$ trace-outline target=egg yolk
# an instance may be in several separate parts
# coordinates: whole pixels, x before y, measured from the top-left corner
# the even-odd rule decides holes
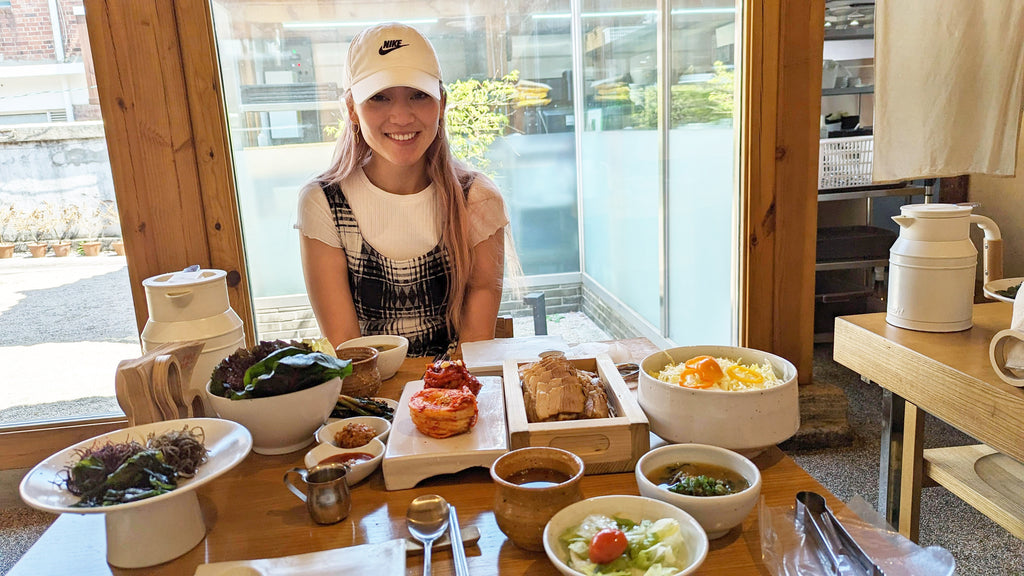
[[[724,375],[723,371],[718,363],[713,357],[705,355],[693,358],[686,362],[685,366],[695,372],[698,379],[703,383],[709,384],[714,383],[721,379]],[[688,369],[684,374],[691,373]]]

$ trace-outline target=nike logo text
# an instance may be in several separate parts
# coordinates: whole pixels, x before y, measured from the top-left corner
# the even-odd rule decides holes
[[[386,40],[381,46],[378,51],[379,55],[385,55],[399,48],[404,47],[409,45],[407,44],[402,44],[400,39],[398,40]]]

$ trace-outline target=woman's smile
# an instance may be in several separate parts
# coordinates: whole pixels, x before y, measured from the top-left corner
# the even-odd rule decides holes
[[[415,138],[418,132],[409,132],[405,133],[386,133],[387,136],[393,140],[403,142],[411,140]]]

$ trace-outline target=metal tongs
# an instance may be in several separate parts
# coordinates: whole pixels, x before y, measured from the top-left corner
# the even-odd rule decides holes
[[[801,491],[796,494],[796,517],[802,521],[805,528],[813,537],[820,553],[830,561],[833,574],[841,574],[841,566],[853,563],[869,576],[885,576],[881,568],[874,563],[829,509],[823,496],[815,492]],[[850,562],[843,563],[841,557],[847,558]]]

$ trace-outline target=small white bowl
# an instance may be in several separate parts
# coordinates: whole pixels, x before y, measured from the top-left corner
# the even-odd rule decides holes
[[[375,438],[384,443],[386,442],[391,428],[391,423],[384,419],[379,417],[369,416],[361,416],[335,420],[319,428],[316,433],[316,441],[319,443],[327,443],[335,446],[334,439],[335,435],[342,430],[349,424],[356,423],[366,425],[374,429],[376,433]]]
[[[346,449],[339,448],[327,443],[321,443],[307,453],[304,458],[304,463],[307,469],[311,468],[331,457],[343,454],[361,453],[372,454],[373,458],[369,460],[363,461],[347,466],[348,470],[346,474],[347,483],[351,486],[366,478],[379,467],[385,451],[385,446],[381,441],[375,438],[369,443],[358,448]]]
[[[400,368],[406,357],[409,345],[408,339],[404,337],[395,335],[373,335],[355,338],[341,343],[336,349],[342,348],[363,347],[394,346],[393,348],[379,352],[377,364],[381,379],[386,380],[394,376]]]
[[[648,417],[651,432],[672,443],[698,443],[718,446],[752,456],[793,436],[799,428],[800,418],[796,367],[784,358],[759,350],[733,346],[689,346],[669,349],[653,353],[641,361],[637,397],[639,405]],[[667,364],[677,364],[702,355],[727,358],[747,365],[768,363],[782,383],[771,388],[736,391],[726,391],[714,388],[694,389],[658,380],[657,375]]]
[[[594,497],[567,506],[553,516],[546,526],[544,532],[544,550],[552,564],[565,576],[585,576],[568,566],[568,551],[560,541],[560,536],[567,530],[577,525],[589,515],[594,514],[625,518],[638,522],[643,519],[656,520],[663,518],[673,518],[678,521],[686,545],[687,565],[672,576],[685,576],[697,570],[704,561],[709,551],[709,541],[703,529],[695,519],[683,510],[662,501],[641,496],[619,495]]]
[[[296,451],[312,443],[317,429],[324,424],[336,403],[342,386],[342,379],[334,378],[319,385],[299,391],[268,397],[234,400],[218,396],[210,392],[210,380],[207,384],[207,399],[219,417],[240,423],[249,430],[253,438],[253,451],[262,454],[282,454]]]
[[[734,527],[742,523],[756,504],[761,490],[761,475],[756,465],[748,459],[738,453],[719,447],[697,444],[678,444],[662,446],[647,453],[637,462],[635,473],[637,484],[641,495],[663,501],[683,509],[697,520],[707,533],[709,539],[715,539],[725,535]],[[720,496],[693,496],[675,493],[660,487],[648,478],[649,474],[665,465],[688,462],[720,466],[739,473],[747,482],[750,487],[738,493]]]

